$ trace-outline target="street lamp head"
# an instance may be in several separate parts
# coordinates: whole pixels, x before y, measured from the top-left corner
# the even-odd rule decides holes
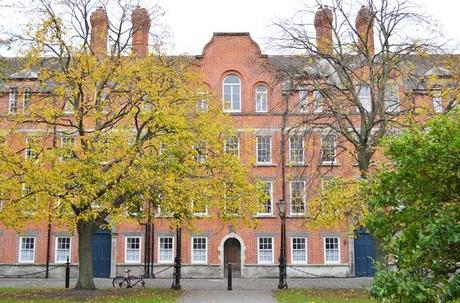
[[[279,214],[281,217],[285,217],[284,216],[286,212],[286,202],[283,200],[281,199],[277,202],[279,203],[276,203],[278,208]]]

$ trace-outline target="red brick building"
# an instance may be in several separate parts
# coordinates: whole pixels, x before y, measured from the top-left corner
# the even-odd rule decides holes
[[[255,228],[224,224],[206,217],[208,210],[204,210],[196,224],[196,230],[183,230],[181,245],[183,277],[196,277],[219,278],[224,277],[224,264],[231,262],[235,264],[236,275],[243,277],[276,277],[278,273],[278,261],[280,249],[280,221],[276,205],[277,200],[288,201],[287,218],[287,238],[286,249],[289,277],[334,276],[355,276],[355,238],[340,230],[309,230],[305,228],[305,214],[308,210],[308,200],[314,193],[318,185],[317,174],[359,177],[359,170],[350,154],[336,152],[336,139],[319,135],[315,138],[305,137],[296,125],[302,115],[315,114],[315,108],[302,107],[305,100],[313,98],[313,91],[295,88],[288,93],[273,68],[279,63],[298,64],[298,56],[269,56],[263,54],[258,44],[246,33],[214,33],[211,39],[204,47],[201,55],[196,56],[196,62],[210,90],[223,101],[223,108],[232,118],[238,136],[226,142],[225,147],[229,152],[236,153],[250,169],[252,176],[264,182],[266,190],[271,198],[262,213],[255,215],[260,224]],[[128,267],[139,273],[143,271],[146,248],[145,227],[133,222],[125,222],[109,232],[96,233],[93,247],[96,276],[113,276],[121,273]],[[29,226],[21,233],[0,227],[0,275],[17,275],[42,271],[45,267],[48,243],[48,225],[44,224],[35,226]],[[160,216],[155,219],[151,247],[155,272],[165,269],[158,277],[171,277],[172,269],[177,242],[175,230],[170,227],[169,220]],[[0,100],[1,115],[20,109],[27,100],[29,92],[21,88],[21,83],[34,80],[37,75],[16,73],[10,76],[10,82],[3,84]],[[50,241],[50,258],[51,268],[64,262],[69,255],[72,265],[78,264],[76,236],[51,226]],[[426,103],[430,111],[442,110],[443,102],[439,97],[430,98],[429,89],[411,86],[399,88],[399,94],[404,94],[409,90],[416,93],[417,102]],[[148,38],[147,28],[133,39],[133,49],[140,53],[145,52]],[[432,66],[424,64],[418,71],[421,77],[433,71]],[[61,268],[50,272],[51,276],[63,275]],[[367,247],[370,251],[358,253],[373,256],[372,247]],[[290,105],[286,116],[286,104]],[[93,30],[98,30],[96,22]],[[318,28],[320,34],[324,29]]]

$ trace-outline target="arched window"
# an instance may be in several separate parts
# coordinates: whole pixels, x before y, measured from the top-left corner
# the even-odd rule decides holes
[[[260,85],[256,87],[255,95],[256,107],[256,112],[267,112],[268,110],[267,99],[267,89],[264,85]]]
[[[224,111],[231,112],[241,112],[241,83],[239,78],[235,75],[229,75],[224,78],[223,85],[223,93]]]

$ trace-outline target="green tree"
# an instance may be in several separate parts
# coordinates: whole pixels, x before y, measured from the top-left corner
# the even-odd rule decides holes
[[[385,144],[386,155],[391,161],[386,168],[376,174],[371,180],[368,199],[369,209],[366,225],[374,235],[381,239],[384,248],[389,255],[395,258],[396,270],[383,267],[378,271],[370,293],[381,302],[448,302],[460,296],[460,184],[460,116],[457,110],[435,118],[424,127],[416,126],[407,130],[400,136],[389,139]]]
[[[119,7],[122,11],[118,25],[109,23],[110,52],[106,53],[91,46],[89,30],[90,9],[94,6],[94,0],[65,1],[58,11],[71,14],[71,25],[55,14],[54,1],[40,1],[44,15],[31,38],[30,51],[25,59],[27,69],[39,78],[14,84],[22,91],[29,88],[32,93],[27,103],[2,123],[0,151],[0,196],[5,205],[0,214],[0,221],[9,227],[20,228],[27,224],[48,220],[76,231],[78,238],[79,274],[76,289],[94,289],[91,246],[93,234],[98,228],[114,225],[128,217],[143,218],[145,206],[148,202],[174,217],[172,224],[179,226],[193,224],[194,208],[205,205],[221,219],[249,221],[257,209],[258,195],[254,184],[249,180],[245,169],[236,157],[223,153],[223,140],[229,133],[230,120],[222,114],[219,102],[207,93],[192,61],[185,57],[166,57],[158,48],[143,56],[130,54],[131,31],[126,31],[124,23],[131,7],[120,0]],[[239,217],[224,211],[229,208],[239,210]]]

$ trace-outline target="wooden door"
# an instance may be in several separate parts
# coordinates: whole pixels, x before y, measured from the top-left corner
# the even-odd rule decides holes
[[[111,260],[111,235],[109,231],[97,230],[93,236],[92,246],[93,258],[93,276],[99,278],[110,278]]]
[[[233,277],[237,278],[241,277],[241,245],[239,241],[235,238],[230,238],[225,241],[224,246],[224,274],[226,278],[228,273],[228,268],[227,264],[232,262],[233,268]]]

